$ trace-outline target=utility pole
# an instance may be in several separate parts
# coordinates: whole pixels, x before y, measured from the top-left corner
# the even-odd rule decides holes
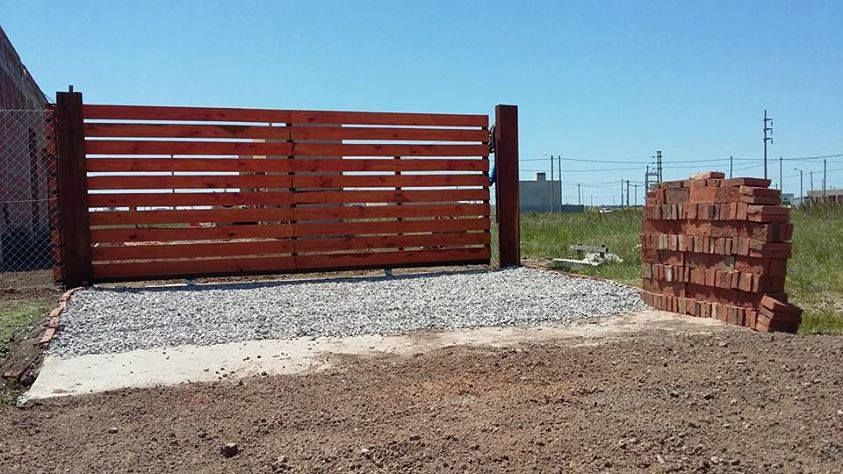
[[[630,207],[630,182],[627,178],[626,183],[626,207]]]
[[[639,186],[638,184],[633,184],[634,192],[633,206],[636,206],[637,204],[637,190]]]
[[[824,159],[823,162],[823,199],[824,203],[827,202],[827,159]]]
[[[663,180],[663,174],[662,157],[662,153],[659,149],[656,153],[656,162],[658,178],[658,183],[660,184]]]
[[[814,186],[813,171],[814,170],[810,171],[810,194],[812,194],[813,195],[814,191]],[[812,195],[812,197],[813,200],[813,196]]]
[[[783,180],[782,167],[782,163],[783,159],[780,155],[779,164],[779,190],[783,192]]]
[[[729,168],[729,178],[731,179],[733,176],[733,156],[730,155],[729,159],[730,163]]]
[[[772,144],[773,140],[771,136],[768,136],[768,131],[771,135],[773,130],[772,125],[773,125],[772,118],[768,118],[766,109],[764,109],[763,124],[763,134],[764,156],[764,179],[768,179],[767,167],[768,169],[767,150],[767,146],[768,142]]]
[[[550,212],[553,213],[555,209],[554,203],[555,199],[555,192],[553,183],[555,175],[554,170],[554,156],[550,154]]]
[[[562,163],[562,159],[561,155],[557,155],[559,175],[560,187],[560,211],[561,213],[562,205],[565,201],[565,195],[563,182]]]
[[[578,205],[582,205],[581,198],[581,185],[579,182],[577,185],[578,201]]]
[[[799,171],[800,175],[800,184],[799,199],[800,207],[804,206],[803,182],[803,170],[801,169],[794,168],[794,170]]]
[[[645,170],[644,190],[645,194],[649,191],[649,166],[648,164]]]
[[[624,181],[622,178],[620,181],[621,188],[620,186],[620,207],[623,208],[624,206]]]

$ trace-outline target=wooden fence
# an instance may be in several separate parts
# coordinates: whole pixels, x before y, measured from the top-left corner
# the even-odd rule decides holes
[[[488,116],[480,115],[310,111],[106,105],[83,105],[81,93],[57,94],[57,135],[62,277],[67,287],[104,281],[240,274],[490,263],[489,148]],[[515,205],[517,210],[517,175],[515,171]],[[514,162],[517,169],[517,137]]]

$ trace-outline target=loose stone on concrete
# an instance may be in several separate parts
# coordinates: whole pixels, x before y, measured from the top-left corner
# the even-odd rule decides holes
[[[63,316],[62,327],[49,350],[50,355],[64,357],[191,344],[205,345],[264,339],[288,339],[305,336],[352,336],[368,334],[392,335],[418,329],[451,329],[472,327],[564,325],[578,321],[637,311],[644,309],[636,290],[613,282],[572,277],[549,271],[520,268],[508,270],[296,281],[150,288],[95,288],[76,292]]]

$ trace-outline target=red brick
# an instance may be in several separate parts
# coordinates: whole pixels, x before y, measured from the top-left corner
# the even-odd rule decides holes
[[[767,308],[761,307],[758,312],[758,319],[766,323],[775,322],[779,322],[799,325],[802,320],[801,315],[797,315],[775,312]]]
[[[715,202],[715,198],[717,194],[719,188],[709,187],[699,187],[697,188],[690,188],[690,192],[689,201],[692,203],[711,203]]]
[[[765,187],[769,187],[771,181],[767,179],[746,177],[741,178],[734,178],[724,179],[721,184],[721,186],[746,186]]]
[[[721,179],[725,178],[725,173],[717,171],[710,171],[706,172],[693,173],[688,177],[692,180],[698,180],[717,179]]]
[[[757,205],[777,205],[781,203],[780,197],[765,196],[755,195],[741,195],[740,201],[745,203]]]
[[[789,314],[801,316],[802,312],[802,309],[794,305],[781,300],[770,295],[765,295],[760,302],[761,306],[777,313]]]
[[[692,189],[683,187],[684,188],[670,188],[666,189],[665,203],[670,204],[675,204],[688,202],[689,196]]]

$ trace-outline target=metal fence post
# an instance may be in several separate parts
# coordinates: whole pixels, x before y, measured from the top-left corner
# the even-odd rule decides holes
[[[516,105],[496,105],[495,110],[495,157],[496,179],[496,213],[499,230],[499,258],[501,267],[520,266],[520,214],[518,146],[518,110]]]
[[[57,92],[56,105],[57,173],[60,232],[64,285],[69,288],[87,285],[92,282],[92,272],[89,225],[86,166],[82,104],[82,94],[77,92]]]

